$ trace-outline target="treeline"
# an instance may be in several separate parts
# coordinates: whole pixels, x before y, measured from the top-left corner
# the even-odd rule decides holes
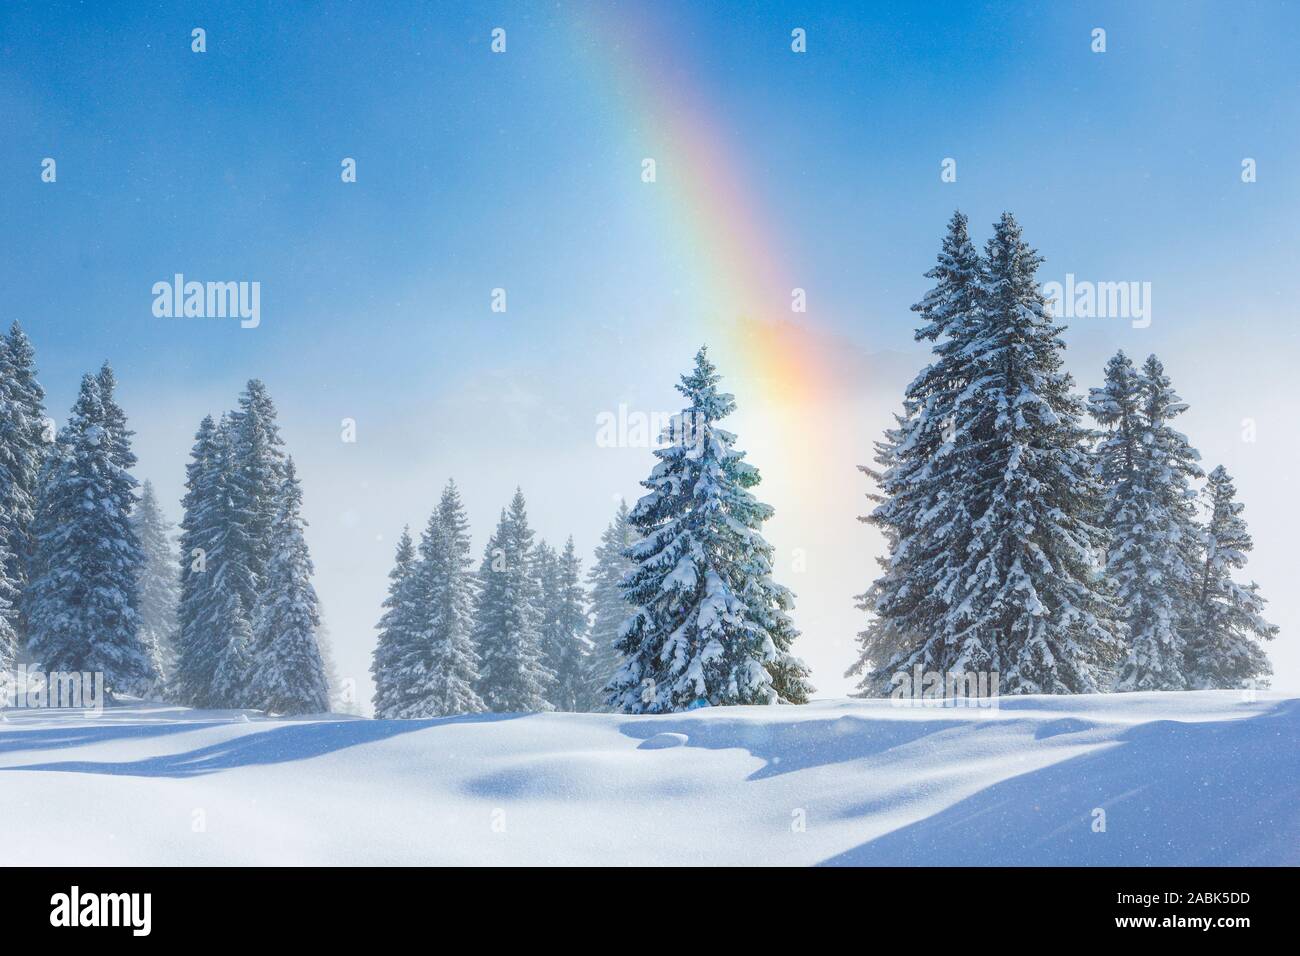
[[[998,672],[1005,693],[1066,693],[1242,687],[1271,673],[1261,642],[1278,631],[1261,617],[1264,601],[1254,584],[1240,585],[1232,575],[1244,567],[1251,543],[1231,479],[1221,465],[1213,470],[1197,496],[1201,457],[1172,423],[1186,408],[1154,354],[1138,368],[1121,351],[1106,366],[1103,384],[1084,401],[1063,369],[1064,343],[1035,277],[1041,258],[1024,241],[1014,217],[1004,213],[980,256],[969,238],[965,216],[953,216],[936,266],[926,274],[936,284],[914,308],[921,318],[916,339],[931,342],[935,358],[910,384],[895,425],[876,446],[876,507],[865,519],[883,531],[889,550],[880,575],[859,601],[872,618],[859,637],[862,653],[849,675],[860,675],[864,695],[888,694],[896,674],[922,670],[943,673]]]
[[[214,421],[209,414],[200,423],[187,467],[180,540],[182,556],[174,673],[169,686],[176,699],[191,706],[210,708],[255,708],[284,715],[329,711],[331,695],[317,637],[321,622],[301,513],[302,493],[292,458],[285,453],[273,403],[263,383],[252,379],[239,399],[237,408]]]
[[[476,570],[472,559],[468,519],[455,482],[448,482],[416,545],[408,528],[400,536],[372,664],[375,716],[385,718],[422,718],[490,711],[588,711],[600,709],[618,663],[613,643],[630,610],[623,598],[620,584],[632,564],[625,555],[635,536],[623,503],[605,530],[586,581],[571,536],[560,551],[534,538],[523,494],[518,489],[499,519]]]
[[[643,485],[648,491],[631,511],[623,504],[603,534],[585,589],[571,537],[560,552],[534,539],[521,491],[502,512],[476,572],[472,568],[467,519],[454,483],[447,486],[417,545],[406,530],[400,539],[372,667],[377,717],[410,718],[481,712],[618,709],[629,712],[666,712],[706,705],[805,702],[811,690],[806,666],[789,650],[797,633],[789,616],[794,596],[771,579],[773,549],[759,531],[773,510],[752,495],[760,475],[734,446],[735,436],[716,424],[736,408],[732,395],[720,391],[718,373],[702,348],[678,387],[688,404],[668,425],[654,454],[660,460]]]
[[[0,668],[3,681],[20,655],[42,670],[101,672],[108,694],[161,698],[201,707],[250,707],[286,714],[329,710],[327,680],[317,641],[319,616],[301,518],[301,491],[291,460],[283,451],[273,404],[262,383],[251,380],[235,412],[201,425],[188,473],[180,557],[150,483],[140,486],[132,474],[136,461],[126,415],[116,399],[116,379],[109,364],[83,378],[66,425],[57,431],[46,415],[31,344],[17,322],[0,341]]]

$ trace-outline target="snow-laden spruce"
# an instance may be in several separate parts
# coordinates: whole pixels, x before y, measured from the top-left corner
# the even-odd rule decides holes
[[[862,598],[875,616],[862,636],[863,654],[854,671],[864,671],[863,692],[885,693],[894,672],[920,665],[927,671],[963,674],[998,673],[1002,693],[1082,693],[1105,689],[1122,648],[1119,626],[1101,567],[1105,533],[1095,524],[1100,487],[1092,472],[1088,431],[1081,423],[1083,406],[1062,366],[1064,344],[1035,279],[1040,258],[1023,240],[1013,216],[1004,213],[978,262],[973,259],[963,217],[954,216],[938,265],[929,275],[939,281],[916,309],[927,320],[918,336],[935,339],[937,360],[911,384],[899,424],[878,447],[882,502],[869,519],[883,528],[891,549],[883,575]]]
[[[256,606],[258,582],[248,564],[251,548],[245,511],[236,490],[239,469],[230,418],[223,414],[217,423],[209,415],[201,422],[188,464],[181,544],[181,591],[178,613],[177,667],[170,691],[178,701],[194,706],[234,706],[229,682],[235,678],[237,665],[251,653],[251,611]],[[221,659],[226,658],[223,686],[218,690],[216,670]],[[244,687],[237,695],[240,706],[247,706],[251,698]]]
[[[1194,628],[1196,613],[1196,569],[1200,563],[1201,535],[1196,520],[1191,480],[1201,476],[1197,455],[1185,437],[1171,427],[1170,421],[1187,408],[1174,392],[1156,356],[1150,356],[1139,373],[1121,351],[1107,365],[1105,386],[1092,394],[1093,417],[1111,429],[1098,447],[1098,467],[1107,487],[1105,522],[1110,536],[1107,571],[1113,581],[1128,624],[1129,653],[1117,686],[1121,690],[1186,689],[1187,637]]]
[[[180,543],[180,590],[177,613],[176,662],[169,683],[169,695],[177,701],[200,707],[211,706],[215,672],[218,660],[229,639],[218,634],[219,622],[231,613],[220,601],[217,570],[221,544],[224,496],[221,465],[223,455],[222,432],[209,414],[200,422],[187,466]]]
[[[601,536],[587,580],[591,604],[590,650],[585,661],[585,690],[579,710],[594,711],[604,706],[606,688],[623,662],[617,646],[619,630],[636,609],[624,599],[623,582],[634,566],[626,553],[636,539],[635,532],[629,520],[629,506],[622,500],[616,514]]]
[[[420,544],[419,560],[413,572],[409,596],[414,605],[413,632],[404,658],[397,663],[399,679],[410,682],[400,695],[402,702],[394,717],[425,718],[480,712],[488,708],[474,688],[479,679],[478,660],[471,637],[474,587],[468,519],[455,483],[449,480]]]
[[[136,483],[127,470],[135,464],[123,415],[112,394],[112,376],[106,365],[99,375],[84,375],[71,417],[46,461],[35,522],[34,576],[28,590],[28,616],[32,655],[44,670],[102,672],[107,692],[134,694],[147,692],[157,681],[155,650],[143,643],[139,632],[137,579],[143,556],[130,520]]]
[[[1265,601],[1254,582],[1242,586],[1232,579],[1233,572],[1244,568],[1253,543],[1242,514],[1245,505],[1237,501],[1234,483],[1222,465],[1211,471],[1202,493],[1210,516],[1203,537],[1203,558],[1196,583],[1196,621],[1187,644],[1185,674],[1190,688],[1238,688],[1263,679],[1273,672],[1260,640],[1272,640],[1279,629],[1262,618]]]
[[[586,609],[586,597],[581,581],[581,567],[571,535],[562,552],[558,553],[543,544],[539,546],[539,576],[541,591],[542,618],[541,633],[544,663],[554,676],[547,697],[558,711],[584,711],[587,706],[587,658],[591,647],[587,634],[590,625]]]
[[[203,706],[215,708],[247,708],[255,706],[250,684],[253,677],[254,663],[252,652],[254,638],[248,615],[236,590],[223,588],[215,593],[211,628],[206,639],[213,644],[213,671],[210,683],[203,691],[207,703]]]
[[[230,583],[238,588],[244,607],[250,609],[256,606],[258,584],[274,552],[273,533],[279,505],[279,496],[285,477],[285,456],[277,422],[277,413],[266,387],[260,380],[252,379],[238,399],[238,407],[228,418],[231,469],[228,477],[229,519],[233,524],[226,546],[225,561],[240,566],[237,574],[231,566]]]
[[[12,590],[11,621],[22,635],[20,596],[27,585],[32,548],[32,526],[37,505],[38,483],[47,448],[54,435],[46,435],[44,392],[36,378],[34,348],[16,321],[6,336],[0,336],[0,546],[6,550],[0,564],[0,582]]]
[[[477,691],[489,709],[495,712],[546,711],[555,709],[545,695],[555,676],[543,664],[540,629],[541,619],[540,596],[533,565],[533,532],[528,523],[525,499],[518,488],[508,510],[502,510],[498,526],[489,540],[478,574],[479,589],[475,606],[474,645],[480,657],[480,678]]]
[[[376,718],[393,719],[399,716],[403,704],[402,691],[406,679],[401,669],[403,658],[415,640],[414,605],[411,595],[411,584],[416,566],[416,553],[409,527],[404,527],[396,549],[393,568],[389,573],[389,586],[378,627],[379,633],[370,668],[375,689],[372,699]]]
[[[208,415],[200,425],[187,469],[181,544],[181,591],[178,612],[177,664],[170,690],[179,701],[196,706],[269,706],[282,714],[326,710],[319,689],[325,682],[315,634],[320,612],[310,581],[311,563],[302,534],[301,491],[283,448],[273,403],[262,382],[251,380],[239,400],[238,410],[215,421]],[[243,666],[247,683],[256,675],[260,686],[234,685]],[[274,649],[276,657],[265,662],[254,656]],[[272,635],[283,624],[289,630]]]
[[[1014,216],[1003,214],[986,245],[976,332],[968,346],[975,359],[974,376],[956,406],[957,455],[967,460],[957,492],[967,499],[961,511],[972,517],[969,542],[938,586],[951,607],[944,624],[947,639],[959,644],[976,635],[987,635],[995,652],[968,669],[999,671],[1002,693],[1086,693],[1105,689],[1121,646],[1121,630],[1102,570],[1105,534],[1095,523],[1102,490],[1092,471],[1089,430],[1081,423],[1084,406],[1063,366],[1064,341],[1035,278],[1041,259],[1024,241]]]
[[[17,603],[21,596],[19,590],[4,572],[5,562],[11,557],[4,537],[0,537],[0,706],[7,705],[11,671],[16,659],[18,644],[14,623],[17,617]],[[4,514],[0,511],[0,520],[4,519]]]
[[[974,398],[967,388],[977,377],[978,352],[972,347],[980,334],[981,260],[969,237],[967,217],[956,211],[950,221],[936,265],[925,275],[936,283],[912,309],[924,320],[914,335],[918,341],[931,341],[936,360],[916,376],[905,392],[903,412],[876,447],[876,469],[860,466],[877,484],[878,492],[867,495],[877,506],[862,519],[880,529],[888,545],[887,555],[879,561],[884,572],[859,599],[859,607],[871,614],[866,629],[857,636],[863,651],[847,676],[862,675],[858,687],[865,697],[889,693],[894,675],[920,665],[923,671],[962,673],[983,667],[997,652],[988,646],[991,635],[968,632],[960,643],[951,642],[944,626],[952,596],[939,592],[939,581],[950,579],[949,568],[962,557],[971,532],[970,498],[961,492],[973,436],[955,428],[972,424],[969,416],[957,416],[957,406]]]
[[[773,548],[759,532],[774,511],[751,493],[761,476],[735,447],[736,436],[717,425],[736,408],[733,396],[718,390],[719,374],[702,347],[691,370],[676,387],[689,404],[665,429],[664,445],[653,452],[660,460],[642,486],[648,489],[628,517],[642,537],[627,553],[636,565],[626,581],[625,598],[637,607],[620,632],[618,647],[626,660],[611,682],[607,704],[630,713],[670,712],[703,705],[803,703],[811,691],[806,666],[790,652],[797,633],[788,612],[794,603],[791,592],[771,579]]]
[[[131,517],[131,522],[143,554],[137,580],[139,625],[143,643],[157,651],[157,665],[164,682],[168,679],[175,667],[178,593],[177,559],[171,540],[171,526],[161,511],[152,483],[147,480],[142,483],[140,495]]]
[[[1108,430],[1096,448],[1097,469],[1106,488],[1102,519],[1108,533],[1107,572],[1125,617],[1129,650],[1117,687],[1122,690],[1180,690],[1189,687],[1185,667],[1187,652],[1186,641],[1195,617],[1195,572],[1200,535],[1196,525],[1190,480],[1202,474],[1195,463],[1199,456],[1168,422],[1187,408],[1174,393],[1159,361],[1151,355],[1140,372],[1121,351],[1107,363],[1104,386],[1093,390],[1090,399],[1090,414]]]
[[[329,690],[316,636],[320,621],[317,596],[310,579],[314,570],[304,535],[305,521],[301,515],[302,493],[292,459],[285,458],[280,469],[283,475],[276,499],[276,511],[270,535],[269,555],[259,582],[258,601],[252,616],[254,674],[250,694],[254,705],[270,713],[289,715],[328,712]]]

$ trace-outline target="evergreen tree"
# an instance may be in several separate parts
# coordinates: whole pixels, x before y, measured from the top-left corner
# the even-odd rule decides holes
[[[211,684],[205,691],[205,700],[200,706],[224,709],[246,708],[255,706],[250,693],[250,682],[254,669],[252,653],[253,637],[248,615],[237,592],[233,590],[218,590],[214,595],[213,615],[207,639],[212,642],[214,649],[214,663]]]
[[[1210,515],[1203,542],[1203,560],[1197,582],[1197,604],[1196,625],[1188,644],[1184,671],[1190,688],[1237,688],[1273,673],[1259,640],[1273,640],[1279,629],[1262,618],[1265,601],[1254,582],[1243,586],[1233,581],[1232,573],[1245,567],[1253,542],[1241,513],[1245,506],[1236,501],[1236,489],[1227,471],[1220,465],[1210,473],[1203,494]]]
[[[587,580],[591,601],[590,651],[585,660],[585,687],[578,706],[579,710],[592,711],[604,706],[605,689],[623,662],[616,644],[621,626],[635,611],[635,607],[624,600],[623,583],[635,566],[626,554],[635,540],[635,532],[628,518],[629,508],[624,500],[614,518],[602,534]]]
[[[542,596],[543,617],[542,630],[543,661],[554,677],[548,696],[558,710],[571,712],[584,709],[588,692],[586,659],[592,646],[586,635],[590,625],[586,610],[586,597],[581,582],[581,565],[575,551],[573,539],[569,537],[562,553],[558,554],[543,544],[539,549],[545,548],[544,567],[539,568]]]
[[[131,523],[144,554],[137,577],[139,626],[142,643],[154,653],[154,667],[165,681],[175,667],[178,593],[177,561],[170,535],[171,527],[159,507],[152,483],[146,480],[142,484],[140,497],[132,514]]]
[[[224,453],[221,430],[209,414],[200,424],[186,469],[186,492],[183,498],[183,517],[181,523],[180,590],[177,614],[176,662],[170,681],[170,693],[177,701],[198,707],[210,706],[217,665],[227,645],[219,642],[218,617],[232,613],[221,599],[214,560],[219,553],[222,536],[221,523],[224,511],[224,491],[221,466]]]
[[[761,476],[734,447],[735,436],[716,424],[735,409],[733,396],[718,391],[719,375],[701,347],[692,370],[677,387],[689,404],[665,429],[665,445],[653,452],[660,460],[643,486],[648,489],[628,517],[643,537],[628,552],[637,565],[629,577],[624,596],[638,608],[620,631],[619,648],[626,660],[611,683],[608,705],[631,713],[676,711],[703,704],[804,703],[810,690],[806,667],[789,652],[797,633],[788,614],[794,595],[771,579],[772,548],[760,534],[761,525],[774,511],[751,494]]]
[[[1173,391],[1159,361],[1152,355],[1139,372],[1121,351],[1107,364],[1105,385],[1091,394],[1091,415],[1109,430],[1097,448],[1098,469],[1106,488],[1103,518],[1108,533],[1107,572],[1124,613],[1128,632],[1128,654],[1117,684],[1119,690],[1173,690],[1186,688],[1185,662],[1187,635],[1195,623],[1195,573],[1200,534],[1196,526],[1191,479],[1202,474],[1195,462],[1199,456],[1168,422],[1187,408]]]
[[[858,638],[862,654],[846,676],[862,675],[858,687],[863,696],[889,694],[894,675],[921,666],[924,671],[963,672],[993,658],[984,634],[968,634],[961,645],[948,644],[942,635],[950,597],[939,591],[939,585],[968,543],[973,516],[965,510],[971,503],[960,487],[968,461],[972,435],[956,432],[957,423],[969,424],[969,417],[957,413],[972,397],[970,387],[978,372],[970,347],[980,331],[981,260],[969,237],[967,217],[957,211],[952,217],[935,267],[925,274],[936,283],[912,309],[923,319],[915,339],[932,342],[935,361],[916,376],[905,392],[903,411],[876,447],[877,469],[859,466],[876,484],[878,491],[867,496],[877,504],[871,514],[859,519],[878,528],[886,539],[889,553],[879,560],[883,573],[859,599],[859,607],[872,615]]]
[[[320,624],[317,596],[310,579],[314,570],[304,535],[305,521],[301,515],[302,491],[291,459],[285,459],[281,469],[283,476],[277,499],[277,510],[271,530],[270,557],[263,566],[258,603],[253,614],[254,674],[249,695],[255,706],[273,713],[288,715],[328,712],[330,695],[315,633]]]
[[[130,522],[135,483],[122,464],[134,460],[111,394],[103,394],[99,377],[86,375],[68,425],[61,436],[57,460],[44,482],[36,520],[36,562],[40,576],[31,582],[29,620],[33,654],[46,670],[103,672],[107,693],[141,693],[157,681],[150,649],[141,642],[139,634],[137,578],[143,555]]]
[[[246,608],[255,607],[260,581],[274,552],[273,531],[286,470],[285,454],[278,427],[276,410],[264,384],[254,378],[239,399],[239,408],[229,416],[231,469],[229,494],[232,526],[225,560],[240,567],[234,583]]]
[[[479,679],[478,658],[472,640],[472,614],[474,595],[469,524],[455,483],[449,481],[421,543],[419,563],[414,573],[417,626],[409,702],[399,717],[423,718],[482,712],[488,707],[474,688]]]
[[[0,566],[0,577],[20,595],[27,585],[32,554],[32,529],[39,492],[39,481],[49,442],[46,433],[44,392],[36,378],[34,348],[16,321],[6,336],[0,337],[0,538],[7,554]],[[27,632],[21,620],[19,599],[12,595],[11,621],[22,635]]]
[[[1095,523],[1101,490],[1091,468],[1090,434],[1080,422],[1084,404],[1072,391],[1072,379],[1062,368],[1064,345],[1035,279],[1040,257],[1022,239],[1020,227],[1009,213],[1003,215],[986,247],[976,310],[954,332],[972,364],[968,381],[954,405],[951,432],[956,466],[944,482],[944,511],[958,529],[935,589],[943,603],[932,669],[942,672],[998,672],[1003,693],[1087,693],[1103,689],[1122,646],[1114,609],[1100,567],[1105,535]]]
[[[14,628],[14,621],[17,616],[17,607],[18,591],[3,573],[4,561],[10,557],[4,540],[0,537],[0,707],[8,706],[12,671],[17,656],[17,638]],[[4,517],[0,512],[0,520]]]
[[[392,719],[399,717],[404,703],[401,692],[406,676],[399,671],[406,651],[413,643],[416,631],[414,619],[415,605],[412,593],[412,583],[417,563],[415,549],[408,526],[403,531],[398,543],[393,568],[389,574],[390,583],[387,597],[383,604],[385,610],[378,625],[379,636],[372,659],[371,672],[375,688],[373,700],[376,719]]]
[[[489,541],[479,572],[479,588],[475,608],[474,644],[480,657],[478,694],[493,712],[547,711],[554,709],[545,695],[555,676],[543,664],[539,626],[541,617],[537,584],[531,565],[533,533],[528,524],[525,500],[518,489],[507,512],[503,510],[498,526]]]

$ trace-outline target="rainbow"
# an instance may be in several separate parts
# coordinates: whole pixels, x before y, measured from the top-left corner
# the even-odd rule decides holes
[[[754,196],[742,152],[729,143],[724,122],[710,110],[706,94],[691,83],[693,65],[682,61],[680,37],[671,36],[667,25],[654,21],[650,4],[637,8],[595,4],[578,15],[580,54],[595,67],[602,83],[611,84],[638,122],[638,131],[662,153],[655,161],[671,174],[671,208],[665,212],[668,241],[678,244],[695,273],[695,305],[706,325],[708,344],[743,367],[721,369],[727,378],[761,381],[763,394],[788,411],[816,400],[825,379],[806,315],[791,312],[792,289],[800,285],[791,275],[788,251]]]

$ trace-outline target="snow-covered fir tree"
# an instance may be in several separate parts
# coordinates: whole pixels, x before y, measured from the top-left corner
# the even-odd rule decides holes
[[[231,613],[221,600],[215,561],[219,558],[224,497],[221,462],[223,457],[222,434],[210,414],[200,424],[186,469],[186,491],[182,501],[183,515],[181,522],[180,589],[177,614],[176,660],[169,682],[169,694],[180,702],[199,707],[210,706],[216,668],[227,642],[219,636],[218,616]]]
[[[488,708],[474,687],[479,680],[478,657],[472,641],[474,589],[468,520],[456,485],[449,480],[420,545],[420,560],[414,572],[413,593],[416,611],[415,658],[410,669],[411,682],[400,717],[423,718],[482,712]]]
[[[11,620],[20,635],[27,629],[21,622],[21,593],[26,588],[32,548],[31,536],[38,495],[38,483],[51,436],[46,434],[44,392],[36,377],[34,349],[19,324],[14,322],[7,336],[0,336],[0,538],[7,555],[0,564],[0,577],[18,593],[12,597]]]
[[[1116,686],[1121,690],[1174,690],[1186,688],[1186,642],[1195,618],[1195,571],[1200,544],[1191,479],[1201,476],[1197,454],[1169,422],[1187,408],[1173,391],[1157,358],[1151,355],[1140,372],[1121,351],[1108,362],[1104,387],[1092,391],[1090,412],[1107,430],[1096,450],[1097,467],[1106,489],[1102,519],[1108,533],[1107,570],[1127,625],[1128,653]]]
[[[204,701],[196,706],[227,709],[255,707],[250,686],[255,665],[252,654],[254,639],[247,613],[236,590],[217,590],[214,596],[211,624],[207,637],[213,646],[213,671],[210,684],[204,691]]]
[[[14,622],[17,617],[17,602],[20,596],[18,590],[3,572],[4,563],[10,556],[4,539],[0,537],[0,707],[8,706],[12,669],[15,663],[18,647],[17,637],[14,627]],[[0,512],[0,520],[4,517]]]
[[[971,446],[970,434],[957,435],[958,409],[973,398],[969,388],[977,376],[976,355],[970,347],[980,334],[981,259],[969,236],[967,217],[956,211],[950,221],[935,267],[925,274],[936,283],[912,309],[923,320],[915,339],[930,342],[936,359],[913,379],[905,393],[903,411],[876,447],[876,469],[859,466],[876,483],[877,491],[867,496],[877,505],[863,520],[878,528],[886,539],[888,553],[878,561],[884,571],[859,598],[859,607],[872,615],[858,638],[862,654],[846,676],[860,676],[859,691],[864,697],[890,693],[895,673],[910,673],[919,664],[923,671],[963,673],[992,658],[987,636],[970,632],[959,645],[949,642],[942,626],[952,598],[938,589],[969,541],[973,516],[965,510],[972,503],[960,490],[969,456],[956,450]]]
[[[174,670],[176,651],[178,588],[177,559],[171,537],[171,526],[160,509],[152,483],[147,480],[142,483],[139,497],[131,517],[131,522],[144,555],[137,579],[139,626],[143,643],[156,651],[156,666],[165,682]]]
[[[1236,489],[1230,476],[1221,465],[1211,472],[1202,493],[1209,516],[1203,539],[1203,558],[1196,583],[1196,621],[1188,641],[1184,673],[1190,688],[1240,688],[1271,675],[1272,669],[1260,641],[1274,639],[1279,629],[1262,618],[1265,601],[1254,581],[1244,586],[1233,580],[1233,572],[1244,568],[1253,543],[1242,514],[1245,506],[1236,500]]]
[[[106,691],[117,694],[146,692],[158,679],[152,651],[139,635],[137,579],[143,556],[131,524],[135,483],[122,464],[133,461],[124,424],[111,394],[102,394],[100,377],[86,375],[67,426],[61,434],[52,466],[44,479],[35,522],[35,562],[39,576],[30,582],[29,624],[33,657],[47,670],[103,672]]]
[[[416,640],[415,607],[412,591],[412,582],[417,564],[416,551],[408,526],[399,537],[393,567],[389,574],[389,586],[378,627],[379,633],[370,668],[375,689],[372,699],[376,718],[394,719],[399,717],[404,703],[402,691],[410,678],[401,670],[403,659]]]
[[[587,636],[589,624],[586,608],[586,597],[581,580],[581,564],[570,535],[563,551],[558,554],[548,548],[547,567],[538,574],[541,582],[543,616],[542,629],[543,661],[554,677],[547,697],[558,710],[571,712],[586,709],[588,685],[587,658],[592,647]]]
[[[231,469],[229,492],[232,528],[226,548],[226,560],[238,564],[247,578],[242,582],[236,582],[245,608],[255,607],[259,582],[274,551],[273,532],[279,505],[279,497],[285,477],[285,455],[277,421],[276,409],[264,384],[258,379],[249,380],[238,401],[238,409],[229,415]]]
[[[810,692],[806,666],[789,650],[797,633],[789,616],[794,596],[771,578],[773,548],[759,532],[774,511],[751,493],[761,476],[735,446],[735,436],[717,424],[735,409],[734,397],[717,389],[720,377],[703,347],[677,388],[689,403],[680,415],[674,416],[654,454],[660,459],[643,486],[648,489],[628,517],[642,537],[628,552],[637,565],[628,578],[625,597],[638,608],[620,631],[618,646],[625,660],[611,683],[607,704],[630,713],[675,711],[701,705],[803,703]]]
[[[478,576],[479,588],[475,605],[474,645],[480,657],[478,693],[489,709],[495,712],[549,711],[555,709],[545,696],[554,676],[543,664],[540,631],[541,616],[537,583],[531,561],[534,534],[529,525],[522,491],[517,490],[507,511],[503,509],[498,526],[488,542]]]
[[[998,673],[1002,693],[1079,693],[1103,690],[1122,648],[1120,628],[1101,568],[1104,534],[1095,523],[1101,488],[1092,473],[1088,431],[1080,422],[1083,406],[1062,366],[1064,343],[1035,280],[1040,258],[1023,240],[1019,226],[1010,214],[1003,214],[986,246],[973,310],[960,312],[942,328],[942,335],[957,342],[965,366],[936,457],[942,463],[938,497],[919,501],[940,511],[922,526],[932,526],[946,552],[909,583],[903,601],[916,599],[915,588],[930,588],[940,604],[915,618],[928,632],[906,623],[922,654],[902,656],[893,642],[906,642],[906,632],[884,637],[882,644],[895,658],[944,673]],[[903,518],[896,547],[915,529]]]
[[[585,660],[585,687],[578,710],[593,711],[604,707],[607,686],[622,663],[622,657],[616,644],[621,626],[636,610],[624,598],[623,582],[635,566],[626,553],[635,540],[635,532],[628,518],[629,510],[626,501],[621,501],[615,517],[602,533],[587,580],[591,604],[590,651]]]
[[[260,576],[258,601],[253,614],[253,659],[255,666],[249,696],[255,706],[272,713],[287,715],[327,712],[329,707],[329,691],[316,636],[320,621],[317,597],[311,578],[314,570],[304,535],[305,521],[301,515],[302,493],[292,459],[286,458],[279,469],[283,475],[276,499],[276,512],[270,531],[270,555]]]

